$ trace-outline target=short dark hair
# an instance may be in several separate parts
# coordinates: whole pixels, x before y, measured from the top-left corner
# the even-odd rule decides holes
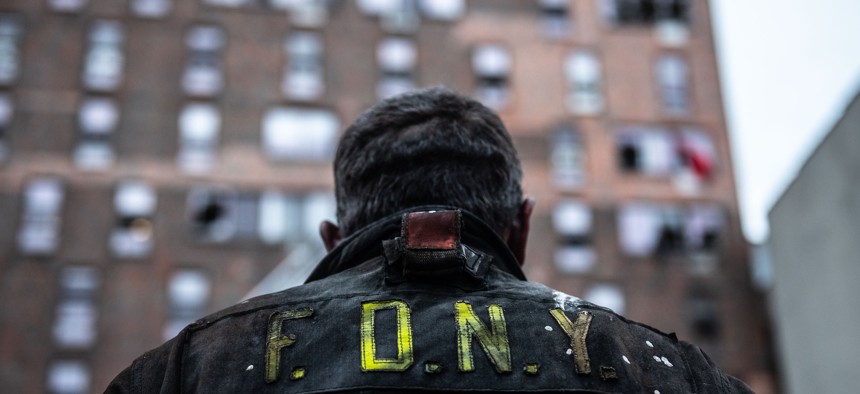
[[[493,111],[476,101],[439,87],[414,91],[382,101],[365,112],[344,132],[338,147],[334,164],[338,222],[344,236],[358,229],[395,212],[417,206],[434,204],[454,206],[474,213],[501,234],[512,221],[522,200],[520,164],[510,136],[501,120]]]

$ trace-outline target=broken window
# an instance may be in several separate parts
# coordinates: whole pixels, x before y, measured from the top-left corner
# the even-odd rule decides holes
[[[17,78],[20,72],[21,56],[20,45],[23,35],[23,24],[20,17],[16,14],[11,14],[5,13],[0,15],[0,85],[11,85]]]
[[[582,186],[586,178],[585,161],[585,150],[583,144],[581,135],[569,126],[564,125],[557,128],[551,137],[550,154],[551,174],[554,184],[562,188],[576,188]]]
[[[210,296],[212,286],[211,279],[203,271],[196,269],[187,268],[178,270],[171,275],[167,285],[168,314],[162,337],[167,340],[173,337],[180,332],[182,328],[204,315]]]
[[[573,114],[592,114],[602,111],[604,104],[602,89],[602,74],[599,60],[593,52],[586,50],[575,50],[567,56],[564,65],[564,69],[568,84],[567,106]]]
[[[333,112],[326,110],[295,107],[275,107],[268,110],[264,115],[262,126],[262,133],[263,149],[269,157],[278,160],[296,160],[329,161],[334,152],[337,141],[337,136],[340,126],[339,120]]]
[[[689,0],[602,0],[601,5],[603,13],[611,24],[616,26],[639,25],[652,25],[666,21],[688,24],[692,2]]]
[[[475,97],[484,104],[495,109],[499,109],[505,106],[510,100],[510,73],[512,65],[512,60],[508,49],[499,44],[483,44],[474,48],[472,54],[472,68],[476,78],[475,85]]]
[[[114,162],[115,156],[111,141],[111,136],[117,127],[119,116],[119,109],[114,99],[103,97],[84,97],[78,111],[78,119],[79,139],[73,155],[75,163],[79,168],[89,170],[103,169],[109,166]]]
[[[580,273],[590,270],[597,258],[592,245],[592,216],[590,208],[583,202],[576,200],[562,200],[555,206],[552,216],[552,223],[555,231],[559,238],[559,242],[555,254],[555,263],[559,271],[566,273]]]
[[[324,91],[325,87],[323,60],[323,42],[319,33],[311,32],[295,32],[289,35],[285,43],[285,49],[287,60],[283,80],[281,87],[284,96],[291,99],[307,101],[320,98]]]
[[[381,76],[377,86],[377,94],[378,98],[383,99],[404,93],[415,88],[414,75],[413,77],[417,56],[417,52],[413,41],[405,38],[393,37],[389,37],[380,42],[377,48],[377,62],[381,72]]]
[[[51,178],[38,178],[27,183],[24,190],[23,213],[21,227],[18,234],[18,246],[23,253],[32,254],[48,254],[54,252],[59,243],[59,239],[61,212],[65,193],[62,185],[59,180]]]
[[[65,348],[83,349],[91,347],[95,344],[97,335],[97,319],[96,294],[100,281],[99,273],[95,268],[83,266],[70,266],[63,268],[60,274],[60,284],[59,299],[56,309],[56,315],[53,327],[53,335],[55,343],[59,346]]]
[[[216,156],[218,136],[221,128],[221,118],[217,107],[213,104],[200,102],[186,104],[179,114],[179,150],[177,158],[177,162],[180,168],[187,173],[196,174],[207,172],[212,168]]]
[[[653,127],[626,127],[619,132],[617,140],[617,154],[619,168],[625,172],[640,173],[651,176],[669,176],[677,166],[677,160],[676,145],[674,136],[664,129]]]
[[[82,78],[85,87],[94,91],[111,91],[118,89],[123,77],[123,69],[125,60],[122,50],[125,34],[119,21],[98,20],[92,25],[88,37],[89,41],[85,59]]]
[[[154,238],[154,231],[153,218],[156,209],[157,197],[153,188],[140,181],[123,181],[117,187],[114,198],[114,206],[117,216],[116,224],[112,230],[109,243],[113,254],[118,257],[137,258],[148,255],[151,251]]]
[[[183,89],[186,94],[191,96],[210,97],[217,95],[222,90],[225,83],[221,57],[226,41],[226,34],[220,27],[209,25],[198,25],[193,27],[187,32],[185,42],[189,51],[186,66],[181,80]]]
[[[200,187],[191,190],[188,196],[187,205],[188,215],[198,239],[208,242],[224,242],[232,240],[255,239],[257,235],[258,203],[258,196],[254,193],[241,193],[226,189]]]
[[[715,253],[724,226],[722,209],[718,205],[700,204],[684,207],[658,205],[636,202],[625,204],[619,209],[618,218],[619,239],[622,250],[628,255],[641,257],[682,252],[694,254]]]

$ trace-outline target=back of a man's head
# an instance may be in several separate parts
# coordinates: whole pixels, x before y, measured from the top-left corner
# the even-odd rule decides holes
[[[520,164],[508,132],[497,115],[479,102],[442,88],[432,88],[412,92],[385,100],[366,111],[345,132],[341,139],[334,162],[338,221],[343,235],[347,235],[374,221],[401,210],[417,206],[434,204],[452,206],[470,211],[485,221],[499,233],[503,232],[514,216],[522,200]]]

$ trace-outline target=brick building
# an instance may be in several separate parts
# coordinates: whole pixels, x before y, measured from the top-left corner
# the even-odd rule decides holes
[[[514,137],[525,169],[525,192],[537,200],[526,275],[535,280],[611,307],[635,319],[701,344],[724,369],[767,391],[771,385],[768,336],[760,299],[749,283],[746,245],[742,237],[707,3],[688,1],[576,0],[572,1],[342,0],[9,0],[0,5],[0,323],[0,385],[8,392],[97,392],[134,357],[168,338],[193,319],[241,300],[273,270],[299,283],[313,260],[287,257],[317,255],[316,224],[333,213],[331,159],[341,129],[379,99],[420,86],[444,85],[468,93],[497,109]]]

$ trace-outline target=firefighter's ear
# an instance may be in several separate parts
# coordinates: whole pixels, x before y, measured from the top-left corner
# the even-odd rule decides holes
[[[328,220],[323,220],[320,225],[320,235],[327,251],[330,252],[339,244],[342,239],[340,228],[335,224]]]
[[[534,208],[535,202],[534,198],[526,197],[517,212],[508,232],[507,243],[520,265],[525,264],[525,253],[528,239],[528,235],[530,228],[530,219]]]

